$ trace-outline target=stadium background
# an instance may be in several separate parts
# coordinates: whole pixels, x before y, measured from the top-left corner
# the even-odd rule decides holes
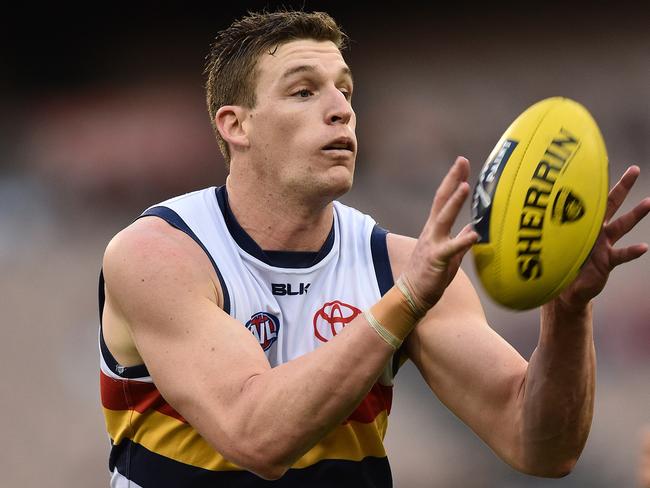
[[[107,487],[107,443],[98,398],[96,279],[106,241],[147,206],[171,195],[223,182],[225,174],[204,106],[202,66],[214,33],[248,8],[262,8],[269,2],[248,2],[242,5],[178,6],[123,2],[80,10],[32,5],[5,17],[0,65],[0,304],[2,317],[0,423],[4,444],[0,456],[3,487]],[[457,153],[467,156],[473,164],[471,184],[502,131],[518,113],[535,101],[553,95],[569,96],[587,105],[601,126],[611,157],[610,179],[617,178],[628,163],[639,163],[643,172],[629,201],[636,201],[650,192],[650,33],[647,14],[630,3],[546,3],[535,8],[522,5],[476,6],[464,2],[465,14],[455,4],[442,7],[411,7],[409,2],[374,4],[310,1],[286,4],[330,11],[353,38],[347,58],[354,70],[360,146],[355,187],[344,201],[374,215],[385,228],[417,236],[440,178]],[[634,485],[640,430],[650,419],[650,257],[613,274],[607,289],[596,301],[595,330],[598,358],[597,401],[592,433],[574,473],[561,480],[543,480],[518,474],[505,465],[431,395],[412,365],[399,373],[387,442],[397,487],[605,487]],[[479,287],[469,258],[463,266],[478,286],[490,323],[527,358],[536,344],[538,312],[512,313],[493,305]],[[650,220],[646,220],[625,242],[650,240]]]

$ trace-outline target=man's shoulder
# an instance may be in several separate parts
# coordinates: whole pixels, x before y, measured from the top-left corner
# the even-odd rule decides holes
[[[162,219],[155,217],[144,217],[138,219],[115,235],[107,245],[103,259],[103,270],[108,282],[110,277],[137,274],[143,275],[152,273],[165,268],[173,267],[179,272],[190,272],[194,269],[203,267],[206,258],[199,248],[195,245],[190,237],[174,228]]]
[[[117,233],[109,242],[105,252],[104,259],[110,259],[115,255],[118,259],[122,259],[126,256],[154,258],[159,255],[169,252],[176,254],[196,253],[196,247],[188,235],[171,225],[166,216],[152,209],[165,208],[175,212],[194,201],[201,199],[207,199],[214,198],[215,187],[209,187],[203,189],[189,192],[175,196],[149,206],[129,225]]]
[[[388,232],[386,237],[389,250],[397,255],[403,255],[410,256],[417,242],[415,238],[391,232]]]

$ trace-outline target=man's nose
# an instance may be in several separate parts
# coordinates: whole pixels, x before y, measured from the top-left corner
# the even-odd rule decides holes
[[[328,107],[326,111],[326,123],[331,124],[348,124],[350,121],[354,112],[351,105],[350,101],[346,98],[345,94],[337,88],[332,90],[330,97],[328,97]]]

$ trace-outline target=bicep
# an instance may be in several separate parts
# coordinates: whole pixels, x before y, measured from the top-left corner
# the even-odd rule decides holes
[[[190,240],[164,232],[155,239],[143,238],[137,233],[123,236],[107,250],[104,265],[107,291],[114,306],[131,331],[137,349],[144,361],[157,387],[167,402],[194,426],[203,437],[215,444],[215,439],[228,438],[225,434],[230,420],[229,412],[234,412],[244,386],[249,378],[270,368],[265,356],[251,334],[238,322],[227,314],[217,305],[214,284],[207,270],[210,266],[206,256]]]
[[[145,320],[132,319],[130,323],[136,345],[156,385],[167,401],[193,425],[201,431],[201,419],[210,419],[210,425],[222,418],[225,423],[228,417],[223,413],[233,411],[245,384],[249,378],[271,368],[259,345],[243,325],[228,315],[213,302],[205,297],[186,297],[173,304],[166,304]]]

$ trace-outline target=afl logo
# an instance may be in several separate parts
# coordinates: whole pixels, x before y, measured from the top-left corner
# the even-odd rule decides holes
[[[334,301],[325,303],[321,309],[316,312],[313,319],[314,333],[317,338],[323,342],[327,342],[336,335],[350,322],[357,316],[362,313],[358,308],[335,299]]]
[[[249,330],[258,341],[260,345],[265,351],[269,349],[277,339],[279,331],[280,325],[278,318],[269,313],[263,312],[259,312],[251,316],[250,320],[245,324],[247,329]]]

